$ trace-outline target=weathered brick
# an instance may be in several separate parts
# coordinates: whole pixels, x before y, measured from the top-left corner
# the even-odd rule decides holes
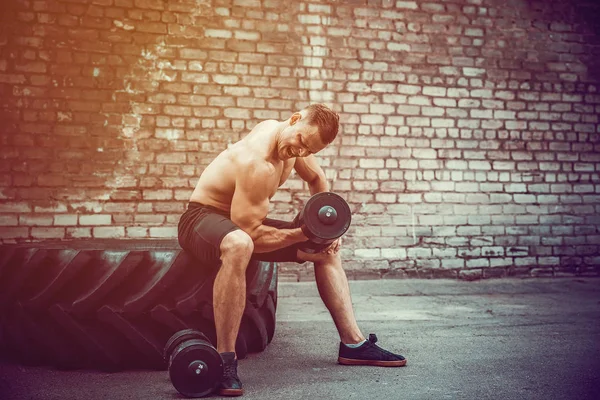
[[[42,239],[61,239],[65,238],[66,233],[65,228],[46,228],[32,227],[31,230],[31,236],[35,238]]]
[[[95,238],[119,238],[125,235],[125,227],[118,227],[114,226],[112,227],[98,227],[92,228],[92,236]]]
[[[79,215],[79,225],[111,225],[112,221],[111,215],[103,214],[97,214],[93,215]]]
[[[403,9],[413,9],[413,10],[418,8],[417,2],[413,1],[397,1],[395,5],[396,5],[396,8]]]
[[[447,269],[460,269],[465,267],[465,260],[461,259],[454,258],[450,258],[448,259],[442,259],[442,268]],[[463,272],[465,271],[460,271]]]
[[[381,254],[380,249],[355,249],[354,252],[355,257],[365,259],[376,259],[381,258]]]
[[[578,22],[545,24],[536,21],[536,29],[550,29],[569,41],[548,42],[547,35],[530,36],[527,43],[561,59],[521,61],[513,50],[519,41],[482,42],[499,20],[495,9],[473,0],[463,7],[450,2],[376,1],[354,6],[306,3],[292,16],[282,14],[274,0],[238,0],[206,9],[197,4],[151,0],[96,0],[89,8],[73,2],[32,2],[30,11],[17,12],[15,22],[37,34],[30,36],[8,32],[2,43],[12,58],[0,57],[0,81],[13,87],[2,105],[5,139],[0,174],[0,233],[2,240],[50,238],[132,237],[175,237],[177,220],[207,162],[266,118],[282,120],[312,102],[329,102],[340,114],[341,136],[317,157],[329,180],[337,179],[332,190],[348,194],[359,235],[350,236],[343,257],[356,258],[356,268],[391,268],[388,259],[403,259],[404,267],[443,271],[426,275],[468,279],[556,271],[558,257],[570,257],[581,265],[596,249],[600,194],[598,128],[600,101],[595,78],[571,60],[585,49],[587,37],[569,35]],[[306,184],[296,178],[290,179],[272,200],[273,210],[284,219],[293,217],[289,203],[298,196],[305,202]],[[53,45],[63,31],[73,46],[58,50]],[[456,251],[456,247],[476,247],[465,262]],[[407,246],[417,246],[424,258],[408,259]],[[440,48],[435,40],[441,33],[447,43]],[[382,273],[367,271],[364,277],[380,277]],[[200,13],[212,20],[198,25]],[[58,192],[62,203],[49,204]],[[295,280],[310,276],[294,271]]]
[[[161,0],[135,0],[134,3],[136,7],[142,8],[146,8],[158,10],[164,10],[164,2]]]
[[[150,227],[149,230],[149,236],[155,238],[173,238],[177,237],[177,227]]]
[[[18,218],[18,225],[27,226],[48,226],[52,225],[53,220],[52,216],[44,215],[34,215],[28,214],[30,215],[20,215]]]

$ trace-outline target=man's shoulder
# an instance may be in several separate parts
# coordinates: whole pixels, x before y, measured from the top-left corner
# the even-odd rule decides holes
[[[279,121],[274,119],[267,119],[269,120],[264,120],[256,125],[257,127],[260,126],[274,126],[279,124]]]
[[[253,152],[248,151],[246,152],[240,152],[238,156],[236,161],[237,167],[242,173],[246,174],[261,175],[266,174],[270,174],[274,172],[274,168],[273,164],[266,160],[260,154]]]
[[[269,120],[265,120],[260,122],[251,129],[250,133],[269,131],[276,129],[279,124],[279,121],[271,119]]]

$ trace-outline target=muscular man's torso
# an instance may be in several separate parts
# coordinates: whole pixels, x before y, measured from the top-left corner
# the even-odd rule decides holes
[[[239,165],[244,164],[248,161],[252,163],[267,163],[272,173],[264,177],[267,181],[268,193],[264,193],[265,198],[271,198],[279,187],[288,179],[295,162],[295,157],[285,161],[274,161],[269,153],[273,143],[273,132],[277,125],[277,121],[264,121],[256,126],[248,135],[219,154],[206,168],[202,174],[189,201],[197,202],[230,212],[232,199],[235,189],[237,176],[239,172]]]

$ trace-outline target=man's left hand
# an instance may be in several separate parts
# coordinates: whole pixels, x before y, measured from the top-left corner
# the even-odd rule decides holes
[[[342,240],[342,238],[341,237],[332,242],[330,246],[324,249],[321,253],[330,254],[336,254],[338,253],[341,246]]]

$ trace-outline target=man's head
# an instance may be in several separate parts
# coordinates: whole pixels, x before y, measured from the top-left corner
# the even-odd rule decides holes
[[[339,115],[323,104],[313,104],[298,112],[294,113],[287,122],[287,125],[282,132],[280,142],[278,146],[278,151],[282,158],[303,157],[319,152],[329,144],[336,138],[339,127]]]

